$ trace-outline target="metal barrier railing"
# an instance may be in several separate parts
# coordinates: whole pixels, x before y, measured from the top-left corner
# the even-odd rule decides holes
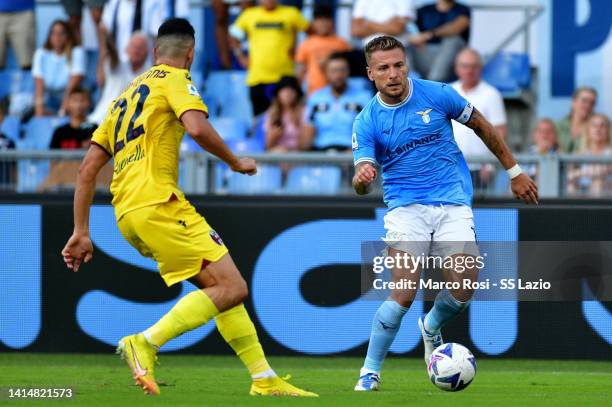
[[[179,167],[179,184],[185,192],[193,194],[309,195],[352,195],[351,179],[354,173],[351,153],[320,153],[252,154],[258,163],[258,174],[252,177],[234,173],[219,159],[206,153],[182,152]],[[608,198],[612,196],[612,156],[565,155],[544,155],[519,154],[515,157],[526,172],[537,182],[541,196],[545,198],[568,197]],[[64,151],[60,150],[30,151],[0,151],[0,192],[39,193],[53,193],[73,190],[79,165],[85,151]],[[491,156],[467,157],[476,197],[510,197],[509,180],[499,163]],[[112,178],[112,161],[101,172],[97,185],[100,190],[107,190]],[[380,176],[372,193],[380,195],[382,191]]]

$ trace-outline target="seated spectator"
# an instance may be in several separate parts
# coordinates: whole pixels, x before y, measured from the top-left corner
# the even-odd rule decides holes
[[[584,148],[584,142],[581,138],[585,131],[588,121],[593,113],[597,98],[597,91],[589,87],[580,87],[573,92],[570,113],[564,118],[557,122],[557,130],[560,147],[563,152],[571,153]]]
[[[538,121],[533,131],[532,136],[533,144],[529,147],[529,152],[542,155],[552,153],[556,153],[558,150],[558,139],[555,124],[550,118],[543,118]]]
[[[462,96],[474,105],[495,128],[498,133],[505,139],[507,130],[505,109],[502,96],[499,91],[481,78],[482,64],[479,53],[471,48],[465,48],[457,56],[455,64],[455,71],[460,80],[452,83],[452,87]],[[454,137],[462,153],[467,156],[488,156],[495,162],[495,157],[481,139],[470,128],[452,120]],[[475,188],[486,188],[493,180],[495,166],[489,164],[484,164],[468,163]]]
[[[57,20],[51,26],[43,48],[37,49],[34,55],[32,74],[35,80],[35,115],[40,116],[47,114],[58,115],[65,115],[68,100],[68,96],[74,88],[80,85],[86,70],[85,54],[83,49],[77,45],[74,34],[69,24],[64,21]]]
[[[322,65],[330,54],[334,52],[350,50],[350,45],[343,39],[335,34],[335,30],[333,16],[333,11],[330,7],[320,6],[314,9],[314,18],[311,25],[312,34],[299,46],[296,55],[296,61],[300,64],[298,76],[302,82],[305,79],[308,86],[308,94],[324,87],[327,83],[325,75]]]
[[[19,65],[22,69],[27,70],[31,68],[36,39],[35,31],[36,25],[34,13],[35,0],[23,0],[19,1],[11,0],[0,0],[0,70],[5,68],[8,47],[7,47],[9,40],[16,57]]]
[[[316,150],[325,151],[334,150],[350,152],[352,143],[351,136],[354,119],[371,99],[371,94],[359,87],[352,86],[348,83],[349,71],[349,63],[342,54],[337,53],[331,55],[325,64],[325,75],[329,85],[313,93],[307,103],[304,128],[300,147],[304,150]]]
[[[51,149],[71,150],[84,149],[88,148],[94,131],[97,127],[95,124],[86,122],[86,114],[90,106],[89,94],[84,88],[78,87],[73,89],[68,98],[67,111],[71,121],[68,124],[58,127],[54,132],[50,146]],[[39,191],[56,190],[64,188],[73,188],[75,184],[80,164],[80,160],[59,160],[51,162],[48,176],[39,188]],[[108,178],[108,170],[105,169],[103,178]],[[99,178],[97,182],[99,186],[101,181]]]
[[[427,5],[418,9],[416,24],[420,32],[409,37],[408,55],[411,67],[426,79],[435,81],[446,82],[453,78],[453,62],[458,52],[468,44],[470,28],[470,9],[464,5],[451,0],[438,0],[435,4]]]
[[[54,132],[50,146],[51,149],[62,149],[66,150],[79,149],[84,149],[89,147],[91,138],[97,126],[92,123],[86,122],[87,113],[90,107],[90,102],[89,93],[84,88],[76,87],[71,92],[68,98],[67,111],[70,121],[65,125],[58,127]]]
[[[0,191],[5,191],[11,189],[13,189],[16,182],[16,162],[13,162],[0,160]],[[0,132],[0,151],[4,151],[14,149],[16,148],[14,141],[9,138],[4,134]],[[7,105],[3,100],[0,104],[0,125],[3,123],[7,110]]]
[[[568,194],[575,194],[586,195],[590,197],[599,197],[612,195],[612,165],[608,164],[581,164],[569,169],[567,177],[568,179],[568,186],[567,190]],[[612,151],[610,129],[610,123],[608,117],[603,114],[593,114],[587,122],[585,138],[585,147],[579,150],[579,154],[585,154],[593,156],[612,156]]]
[[[112,102],[134,78],[142,73],[146,70],[146,63],[148,55],[148,39],[144,34],[137,32],[131,37],[126,50],[128,57],[128,62],[124,62],[120,61],[115,47],[110,36],[105,35],[106,40],[105,44],[101,45],[98,66],[98,85],[102,87],[100,98],[93,112],[88,116],[88,120],[99,125],[105,117],[108,107]]]
[[[266,111],[270,105],[270,96],[282,76],[294,75],[293,50],[296,40],[296,32],[308,30],[309,24],[297,8],[279,5],[277,0],[259,0],[260,5],[245,9],[230,28],[230,33],[232,37],[232,48],[238,59],[242,58],[242,52],[240,42],[246,37],[248,41],[249,52],[246,83],[249,87],[250,97],[254,117]]]
[[[532,135],[533,144],[529,147],[528,152],[540,155],[555,154],[558,150],[558,141],[556,129],[554,121],[548,118],[541,118],[537,123],[533,130]],[[537,180],[538,165],[532,164],[526,164],[521,167],[532,179]]]
[[[264,120],[265,140],[266,150],[272,152],[280,152],[295,151],[299,149],[299,142],[300,136],[303,130],[303,117],[304,107],[302,101],[303,93],[296,78],[292,77],[282,77],[278,84],[273,100]]]
[[[351,26],[351,36],[361,38],[364,46],[372,39],[378,36],[387,35],[398,37],[405,33],[406,23],[414,17],[412,4],[412,0],[357,0],[354,2]]]

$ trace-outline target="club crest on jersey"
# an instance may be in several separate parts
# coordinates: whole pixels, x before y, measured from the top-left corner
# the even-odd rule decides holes
[[[193,84],[188,84],[187,87],[188,93],[193,96],[197,96],[199,97],[200,95],[195,85]]]
[[[357,139],[357,135],[358,134],[354,133],[352,135],[352,150],[357,150],[359,148],[358,145]]]
[[[430,108],[423,111],[419,111],[415,113],[419,115],[420,115],[422,119],[425,124],[429,124],[430,122],[430,118],[429,113],[433,110]]]
[[[223,246],[224,243],[223,242],[220,236],[215,230],[211,230],[209,234],[210,234],[210,236],[219,246]]]

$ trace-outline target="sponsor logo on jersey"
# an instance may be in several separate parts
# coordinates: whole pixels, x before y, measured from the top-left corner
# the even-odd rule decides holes
[[[396,148],[388,153],[389,158],[408,152],[420,146],[432,143],[441,138],[443,134],[438,133],[427,136],[411,141]]]

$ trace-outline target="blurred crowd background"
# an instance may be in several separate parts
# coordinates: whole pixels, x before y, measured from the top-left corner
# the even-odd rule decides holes
[[[152,49],[157,29],[164,20],[177,15],[193,21],[197,34],[197,57],[191,74],[210,110],[210,120],[231,147],[241,154],[267,155],[257,181],[249,186],[216,162],[204,164],[203,176],[184,162],[186,176],[180,180],[195,192],[335,194],[347,190],[351,167],[351,137],[353,120],[376,91],[366,75],[362,45],[381,34],[397,36],[407,47],[411,77],[447,82],[484,114],[515,152],[525,157],[523,165],[550,196],[612,197],[612,170],[610,121],[596,88],[577,82],[561,117],[548,117],[537,108],[538,90],[538,71],[527,48],[520,52],[504,50],[503,44],[485,55],[476,47],[478,35],[487,35],[475,23],[474,10],[483,6],[449,0],[378,0],[260,1],[220,0],[192,2],[186,0],[0,0],[0,190],[24,192],[55,191],[73,187],[79,155],[46,155],[39,151],[84,150],[111,102],[131,80],[152,64]],[[469,163],[477,196],[507,196],[508,179],[482,141],[469,128],[454,122],[455,138]],[[536,2],[525,8],[525,21],[518,36],[534,32],[528,25],[555,2],[551,0],[542,5]],[[187,154],[200,150],[187,136],[182,147]],[[107,186],[113,172],[111,167],[98,182]],[[505,2],[488,2],[503,9]]]

